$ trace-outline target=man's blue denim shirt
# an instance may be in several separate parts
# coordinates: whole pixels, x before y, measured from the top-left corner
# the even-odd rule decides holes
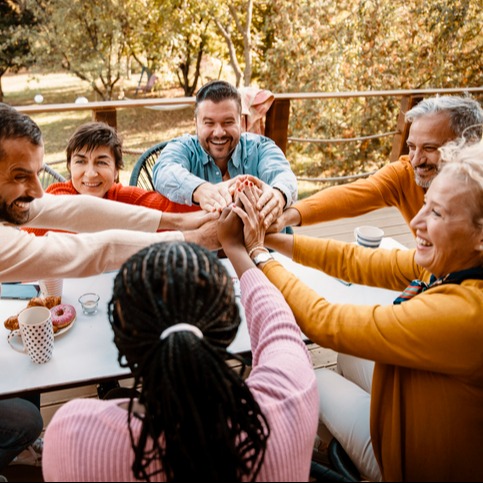
[[[193,205],[192,196],[196,188],[207,181],[214,184],[222,182],[222,174],[212,158],[205,152],[195,135],[185,135],[170,141],[161,153],[159,158],[153,168],[153,179],[156,190],[172,201],[187,205]],[[292,205],[297,199],[298,190],[296,177],[292,171],[290,165],[280,148],[270,138],[250,133],[243,133],[228,163],[228,171],[231,178],[244,174],[250,174],[260,179],[273,188],[277,188],[284,194],[287,201],[286,208]]]

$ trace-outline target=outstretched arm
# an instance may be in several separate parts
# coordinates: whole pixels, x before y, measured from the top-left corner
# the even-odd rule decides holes
[[[206,211],[198,211],[190,213],[163,213],[159,226],[159,230],[180,230],[178,231],[195,230],[207,223],[218,219],[219,215],[217,211],[207,213]]]
[[[293,258],[294,242],[294,235],[277,233],[275,234],[267,234],[265,238],[265,245],[270,248],[292,259]]]
[[[95,232],[110,229],[122,229],[138,231],[153,232],[157,231],[161,223],[163,214],[159,211],[103,199],[87,195],[69,196],[71,195],[57,196],[45,194],[42,198],[36,199],[31,203],[30,218],[26,226],[38,228],[49,228],[80,233],[85,232]]]
[[[73,235],[69,234],[52,233],[44,237],[36,237],[20,230],[0,224],[0,282],[24,281],[37,280],[43,278],[70,278],[85,277],[117,269],[132,255],[143,248],[157,242],[176,240],[185,240],[181,232],[150,233],[121,230],[109,230],[96,233],[89,233]]]
[[[224,209],[218,222],[218,237],[225,253],[230,260],[239,278],[248,270],[255,267],[255,266],[248,254],[244,241],[243,232],[243,223],[237,214],[233,211],[233,205]]]

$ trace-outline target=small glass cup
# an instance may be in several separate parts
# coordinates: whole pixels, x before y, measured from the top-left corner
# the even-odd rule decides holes
[[[98,303],[100,299],[99,295],[95,293],[86,293],[81,296],[78,300],[82,307],[83,313],[88,316],[93,315],[98,312]]]

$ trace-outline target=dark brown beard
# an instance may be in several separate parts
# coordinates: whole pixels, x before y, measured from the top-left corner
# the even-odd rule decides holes
[[[26,223],[29,219],[29,212],[21,215],[17,215],[11,207],[11,204],[9,207],[4,201],[0,201],[0,220],[16,225],[21,225]],[[31,202],[34,200],[30,198],[28,199],[20,199],[14,201],[20,201]]]

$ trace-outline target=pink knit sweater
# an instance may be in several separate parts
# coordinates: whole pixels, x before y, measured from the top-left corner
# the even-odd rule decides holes
[[[257,481],[308,481],[310,463],[318,419],[318,399],[315,379],[310,358],[292,314],[280,292],[272,286],[263,274],[256,269],[246,271],[241,280],[242,298],[251,340],[253,359],[253,367],[247,383],[268,420],[271,431],[264,463]],[[135,481],[131,469],[133,457],[127,426],[127,412],[118,406],[121,400],[107,401],[80,399],[65,404],[54,416],[45,433],[43,459],[43,475],[45,481]],[[164,481],[164,475],[160,475],[158,481]]]

